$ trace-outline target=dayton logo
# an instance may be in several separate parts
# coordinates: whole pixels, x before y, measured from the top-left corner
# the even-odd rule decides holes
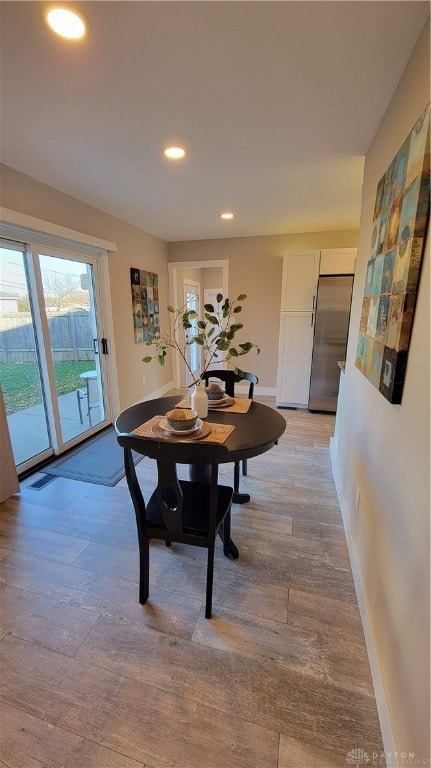
[[[370,761],[368,753],[361,749],[352,749],[347,755],[346,762],[350,765],[360,766],[369,763]]]

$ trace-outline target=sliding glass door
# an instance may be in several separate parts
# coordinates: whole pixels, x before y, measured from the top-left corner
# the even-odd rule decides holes
[[[16,466],[23,465],[31,458],[37,456],[43,459],[50,455],[52,451],[38,344],[35,332],[35,324],[28,279],[25,245],[11,242],[6,245],[3,241],[0,251],[1,276],[0,287],[1,316],[0,323],[0,379],[14,456]]]
[[[2,385],[11,440],[18,472],[27,469],[52,454],[59,454],[102,426],[107,425],[106,368],[103,352],[107,350],[99,315],[98,266],[96,258],[36,249],[20,244],[2,241],[1,258],[0,379]]]
[[[65,443],[105,421],[105,411],[102,369],[100,362],[98,325],[95,304],[93,267],[91,263],[44,254],[39,255],[40,274],[43,297],[44,320],[46,324],[47,341],[44,348],[48,350],[47,371],[55,396],[54,418],[58,416],[57,431],[61,432],[61,443]]]

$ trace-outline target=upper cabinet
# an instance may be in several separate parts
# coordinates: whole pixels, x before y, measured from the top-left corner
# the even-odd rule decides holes
[[[315,307],[317,287],[319,275],[331,275],[354,274],[355,269],[356,247],[346,249],[327,249],[289,253],[285,253],[283,257],[283,272],[281,306],[281,311],[314,311]]]
[[[324,249],[320,251],[320,266],[319,273],[322,275],[331,275],[354,274],[355,268],[356,248],[352,248],[348,249]]]
[[[281,311],[313,311],[315,307],[316,292],[319,273],[320,251],[306,251],[299,253],[288,253],[283,256],[283,275],[282,288]]]

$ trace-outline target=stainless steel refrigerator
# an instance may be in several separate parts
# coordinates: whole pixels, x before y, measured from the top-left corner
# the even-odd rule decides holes
[[[340,372],[338,362],[345,360],[348,332],[353,282],[353,275],[343,275],[341,276],[321,276],[318,283],[317,302],[315,320],[309,402],[309,410],[336,412]]]

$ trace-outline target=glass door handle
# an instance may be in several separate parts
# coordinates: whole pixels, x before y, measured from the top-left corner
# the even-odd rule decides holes
[[[99,353],[99,347],[98,340],[99,339],[95,338],[93,340],[93,346],[94,352],[97,356]]]

